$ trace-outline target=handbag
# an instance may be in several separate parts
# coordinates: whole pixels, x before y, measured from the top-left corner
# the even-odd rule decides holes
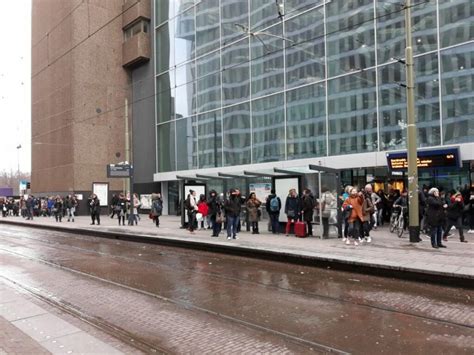
[[[288,218],[295,218],[296,216],[296,211],[292,209],[288,209],[287,214]]]
[[[196,216],[196,220],[198,221],[202,221],[203,219],[203,214],[201,213],[197,213]]]
[[[221,224],[225,222],[225,216],[224,216],[221,214],[220,214],[216,216],[216,223]]]

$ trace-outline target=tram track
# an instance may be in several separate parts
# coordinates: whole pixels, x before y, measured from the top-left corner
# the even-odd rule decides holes
[[[71,253],[71,249],[86,253],[90,253],[117,260],[132,263],[138,263],[160,269],[166,269],[169,271],[179,271],[185,273],[193,273],[199,275],[229,282],[236,282],[243,285],[248,285],[260,287],[266,289],[286,292],[292,294],[308,297],[315,297],[329,302],[342,303],[370,310],[374,310],[418,318],[424,320],[438,322],[449,325],[473,329],[474,325],[457,322],[447,319],[398,310],[394,308],[375,304],[370,304],[358,302],[352,299],[331,296],[314,292],[302,291],[263,283],[220,274],[213,272],[198,271],[189,267],[171,267],[163,263],[148,261],[141,258],[134,258],[121,255],[117,255],[87,248],[84,248],[68,244],[64,246],[61,242],[40,239],[31,237],[21,236],[21,238],[43,244],[54,250],[61,250],[62,252]],[[60,268],[71,269],[59,263],[44,259],[34,258],[38,261],[45,262]],[[67,241],[70,241],[70,237],[77,238],[83,241],[87,240],[82,236],[68,235]],[[171,253],[180,256],[184,256],[185,254],[174,251]],[[26,247],[23,244],[13,241],[18,247]],[[18,236],[9,235],[8,238],[14,238],[18,240]],[[87,273],[83,274],[92,277],[98,277]],[[28,258],[28,254],[20,256]],[[137,251],[144,251],[137,247]],[[82,273],[79,269],[74,271]],[[144,292],[149,293],[146,290],[141,290]],[[3,248],[0,248],[2,250],[9,251]],[[189,302],[184,305],[189,306]]]
[[[110,280],[93,275],[40,258],[16,252],[0,247],[0,251],[15,256],[40,263],[104,283],[108,284],[147,296],[166,302],[174,304],[184,309],[190,309],[201,312],[250,328],[266,332],[267,333],[286,338],[293,342],[300,343],[324,353],[339,354],[349,354],[348,352],[326,345],[291,335],[277,330],[220,313],[180,300],[170,298]],[[136,348],[143,351],[148,351],[168,353],[169,352],[156,344],[152,344],[129,332],[117,326],[93,316],[85,314],[84,312],[77,309],[72,305],[62,302],[53,300],[40,292],[35,288],[11,279],[1,274],[2,278],[22,289],[39,299],[48,303],[53,306],[77,317],[112,335],[117,331],[116,337],[131,346],[137,345]]]

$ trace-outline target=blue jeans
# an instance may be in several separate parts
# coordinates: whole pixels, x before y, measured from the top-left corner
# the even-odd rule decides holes
[[[235,239],[237,232],[237,228],[239,221],[239,217],[237,216],[227,216],[227,237],[234,237]]]
[[[442,240],[441,242],[442,234],[442,227],[440,226],[431,226],[431,242],[432,246],[438,246],[442,245]]]
[[[272,229],[272,233],[274,233],[274,234],[279,232],[279,214],[271,213],[270,216],[271,223]]]

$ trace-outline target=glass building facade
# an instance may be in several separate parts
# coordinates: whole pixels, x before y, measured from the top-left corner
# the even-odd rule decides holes
[[[286,12],[280,18],[274,0],[155,0],[155,89],[158,173],[360,153],[406,149],[406,129],[405,66],[399,62],[404,60],[405,36],[404,12],[398,2],[371,0],[280,0]],[[474,142],[474,2],[470,0],[414,0],[412,16],[416,88],[415,97],[419,148]]]

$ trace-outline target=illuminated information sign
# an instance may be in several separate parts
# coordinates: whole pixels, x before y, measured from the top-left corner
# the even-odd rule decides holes
[[[417,154],[417,164],[419,169],[441,168],[460,167],[461,163],[458,148],[450,148],[450,149],[419,151]],[[407,170],[408,165],[407,153],[387,153],[387,162],[390,170]]]

